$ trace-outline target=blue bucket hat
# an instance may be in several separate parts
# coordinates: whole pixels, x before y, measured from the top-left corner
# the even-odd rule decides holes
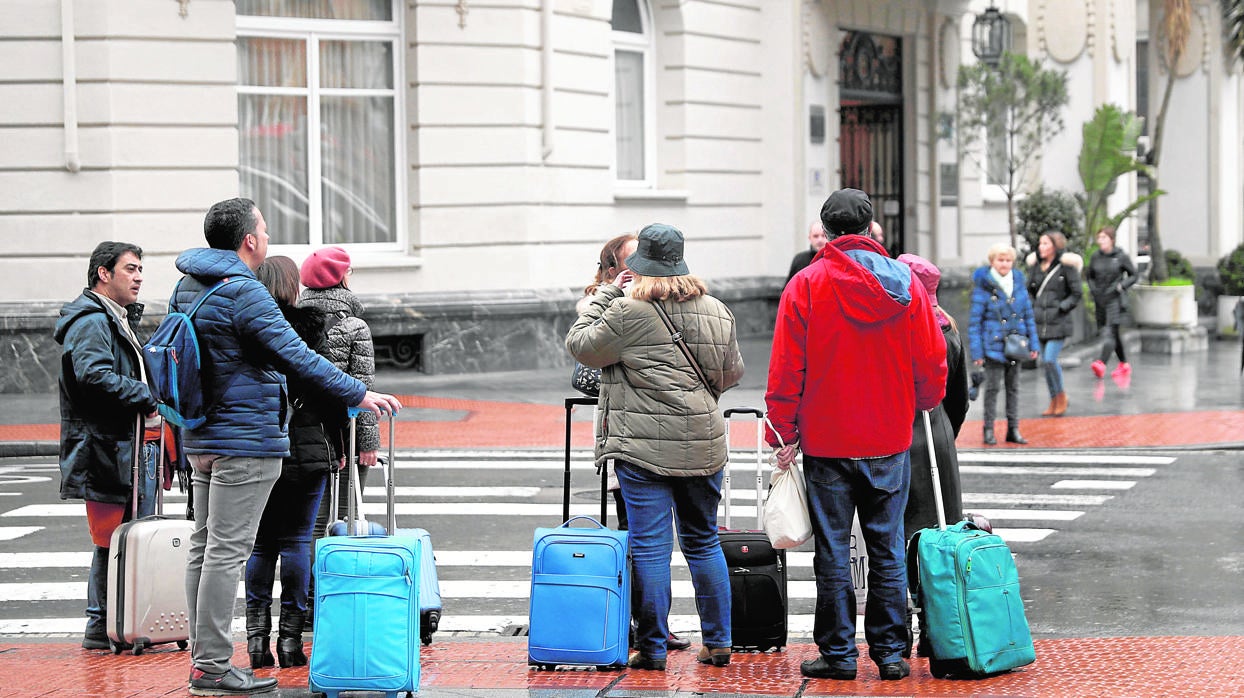
[[[628,268],[638,275],[656,277],[667,277],[685,275],[690,273],[683,257],[684,251],[684,236],[679,230],[670,225],[657,223],[648,225],[639,232],[637,250],[625,260]]]

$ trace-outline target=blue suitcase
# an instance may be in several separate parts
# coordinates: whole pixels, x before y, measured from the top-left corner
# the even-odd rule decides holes
[[[312,650],[308,670],[309,689],[336,698],[341,691],[383,692],[389,698],[403,692],[410,696],[418,689],[420,674],[420,634],[418,606],[424,539],[416,536],[361,536],[326,537],[317,541],[313,572],[316,583]],[[346,530],[359,530],[357,513],[359,481],[354,455],[349,456],[348,512]],[[355,419],[358,410],[352,410],[348,454],[355,454]]]
[[[628,661],[631,606],[631,570],[627,532],[611,530],[589,517],[569,517],[570,452],[570,417],[575,404],[596,404],[596,399],[566,398],[567,444],[564,478],[563,525],[553,528],[537,528],[534,534],[528,641],[528,664],[549,670],[559,665],[584,665],[605,668],[624,667]],[[606,474],[601,470],[601,521],[606,521],[607,508]],[[581,519],[589,522],[591,527],[571,527],[572,522]]]
[[[423,528],[397,529],[395,499],[396,462],[394,453],[395,435],[395,420],[391,414],[389,420],[389,442],[386,474],[387,526],[398,537],[416,538],[421,541],[420,577],[418,602],[420,621],[420,635],[423,645],[430,645],[433,635],[438,629],[443,609],[438,577],[430,533]]]
[[[912,536],[908,549],[909,584],[924,615],[924,641],[930,644],[930,672],[935,677],[983,677],[1030,664],[1035,661],[1035,651],[1020,592],[1019,576],[1012,554],[1002,537],[980,529],[971,519],[946,527],[937,466],[933,459],[932,473],[939,528],[922,529]],[[929,430],[928,412],[924,415],[925,429]]]

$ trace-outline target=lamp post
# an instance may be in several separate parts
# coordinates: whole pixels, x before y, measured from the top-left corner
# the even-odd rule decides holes
[[[991,3],[990,7],[983,13],[977,16],[974,22],[972,30],[972,47],[974,55],[982,62],[995,68],[999,63],[1003,54],[1010,50],[1012,37],[1010,21]]]

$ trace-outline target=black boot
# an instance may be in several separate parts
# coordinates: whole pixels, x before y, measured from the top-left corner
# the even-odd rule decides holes
[[[252,669],[261,668],[274,665],[274,659],[269,647],[271,628],[270,606],[266,605],[261,607],[246,607],[246,623],[248,650]]]
[[[1006,436],[1006,441],[1010,443],[1023,444],[1028,444],[1027,440],[1023,438],[1018,429],[1018,425],[1009,425]]]
[[[983,429],[983,441],[985,445],[996,445],[996,440],[993,426],[985,426]]]
[[[293,666],[306,666],[308,661],[303,648],[303,629],[305,620],[304,613],[296,611],[288,611],[282,608],[279,620],[277,651],[278,664],[282,668],[287,668]]]

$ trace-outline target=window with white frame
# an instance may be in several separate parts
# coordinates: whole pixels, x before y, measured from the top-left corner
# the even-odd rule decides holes
[[[614,93],[615,107],[616,177],[622,183],[641,184],[649,182],[653,156],[653,132],[650,115],[652,106],[650,69],[652,58],[652,39],[651,24],[645,0],[613,0],[612,29],[615,77]]]
[[[334,0],[330,2],[299,0],[236,0],[237,16],[239,166],[241,195],[254,200],[264,215],[273,244],[310,245],[364,245],[395,248],[399,240],[399,101],[401,32],[395,0]]]

